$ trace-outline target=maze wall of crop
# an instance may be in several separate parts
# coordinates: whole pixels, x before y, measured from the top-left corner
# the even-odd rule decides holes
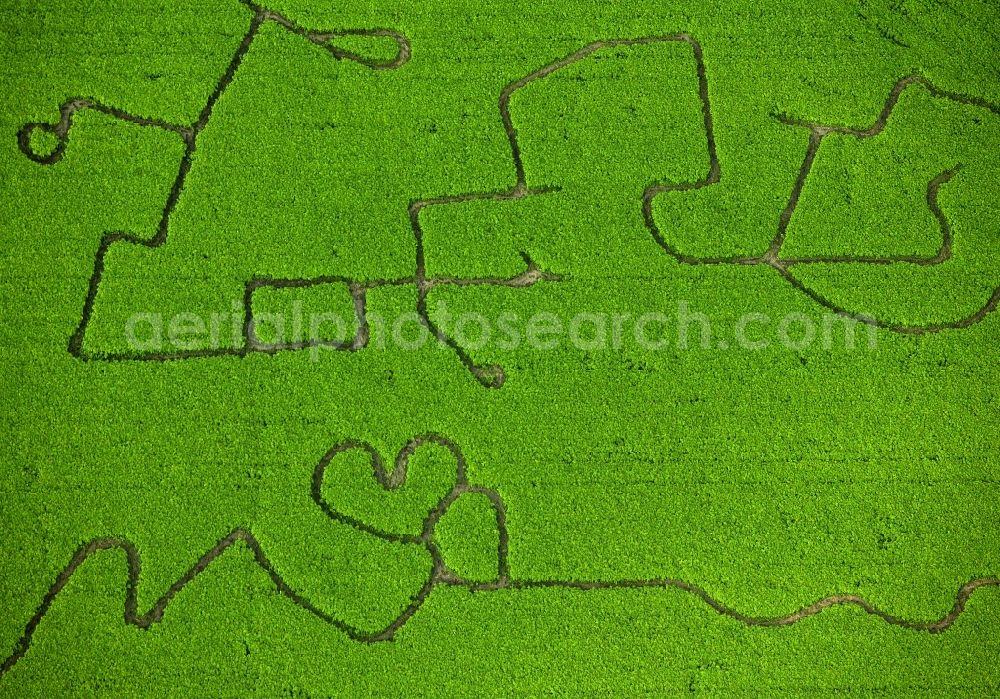
[[[998,691],[1000,554],[1000,198],[1000,11],[990,0],[844,0],[835,2],[485,3],[202,0],[74,3],[14,0],[1,9],[0,210],[0,356],[4,401],[0,464],[0,695],[159,695],[262,696],[763,693],[988,695]]]

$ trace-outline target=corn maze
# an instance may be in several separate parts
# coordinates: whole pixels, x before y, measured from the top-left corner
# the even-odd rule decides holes
[[[324,4],[310,0],[70,4],[50,0],[4,8],[2,151],[4,414],[0,695],[247,696],[825,693],[978,696],[997,692],[1000,482],[997,348],[1000,296],[1000,91],[995,62],[1000,26],[991,3],[904,2],[600,4]]]

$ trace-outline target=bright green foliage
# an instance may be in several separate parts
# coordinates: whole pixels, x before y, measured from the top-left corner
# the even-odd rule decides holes
[[[932,97],[920,86],[905,90],[884,132],[864,141],[851,136],[832,136],[824,144],[789,231],[783,256],[836,255],[916,255],[932,258],[942,246],[942,228],[928,205],[928,182],[959,164],[962,168],[940,188],[937,199],[948,220],[953,238],[950,260],[934,266],[815,265],[795,269],[801,280],[828,298],[871,315],[907,325],[926,325],[971,316],[985,304],[1000,283],[997,261],[1000,248],[1000,219],[995,181],[1000,163],[1000,117],[980,108]]]
[[[41,129],[33,129],[29,137],[32,150],[42,156],[47,157],[56,151],[59,144],[59,140],[58,136],[47,130]]]
[[[363,57],[371,61],[385,63],[393,61],[398,55],[399,47],[395,40],[390,37],[374,37],[345,34],[333,37],[328,43],[332,47]]]
[[[327,282],[305,287],[290,287],[282,288],[265,285],[255,290],[252,302],[255,335],[258,340],[266,345],[299,343],[308,339],[326,343],[350,344],[358,330],[358,325],[354,303],[347,284],[342,282]]]
[[[370,454],[361,449],[352,449],[337,455],[327,469],[321,492],[325,500],[337,511],[366,523],[384,532],[419,536],[428,515],[449,492],[456,482],[456,463],[449,451],[434,445],[421,447],[408,461],[405,481],[396,486],[384,486],[376,479]],[[401,467],[390,458],[385,460],[385,468],[390,473]]]
[[[917,74],[973,103],[962,105],[909,86],[878,136],[825,135],[790,222],[782,257],[934,255],[943,235],[926,195],[931,179],[962,163],[937,196],[954,238],[950,258],[938,265],[834,263],[794,265],[795,279],[832,304],[894,324],[929,326],[972,316],[1000,285],[997,184],[1000,119],[981,103],[999,104],[1000,16],[990,1],[698,2],[328,2],[277,0],[268,8],[319,34],[387,28],[407,36],[413,55],[400,69],[373,70],[266,21],[212,110],[160,247],[119,241],[109,246],[79,358],[67,350],[84,314],[102,235],[117,232],[153,241],[186,149],[181,134],[84,109],[75,112],[62,160],[46,166],[24,156],[17,137],[27,123],[57,124],[63,106],[78,98],[183,127],[195,125],[251,25],[252,11],[238,0],[11,1],[0,25],[0,248],[0,660],[8,656],[81,544],[104,536],[131,542],[142,559],[134,594],[140,615],[173,594],[159,622],[146,631],[122,622],[129,570],[121,550],[95,552],[68,580],[34,630],[30,649],[0,680],[0,696],[267,696],[390,695],[855,694],[984,696],[1000,687],[997,589],[978,589],[950,628],[937,635],[892,625],[854,608],[833,608],[784,628],[751,627],[679,589],[478,589],[440,584],[420,599],[436,561],[419,537],[428,514],[457,482],[456,454],[438,442],[416,448],[397,490],[378,484],[368,451],[348,450],[332,458],[318,495],[340,513],[409,539],[391,542],[331,517],[316,502],[312,476],[333,445],[366,442],[392,470],[401,448],[417,436],[442,435],[460,448],[470,486],[494,491],[503,502],[513,582],[682,580],[746,617],[787,615],[831,594],[854,594],[901,620],[940,620],[969,580],[1000,575],[998,312],[963,328],[917,335],[856,326],[854,349],[844,347],[845,325],[769,266],[681,264],[654,241],[641,207],[650,184],[695,183],[709,176],[709,152],[694,52],[686,41],[610,47],[516,91],[509,106],[529,187],[559,187],[514,198],[435,203],[420,210],[425,276],[505,281],[526,272],[524,254],[548,276],[530,287],[430,285],[426,310],[440,328],[465,311],[508,323],[522,335],[533,314],[668,315],[641,343],[626,320],[619,339],[592,340],[593,321],[579,326],[576,347],[463,343],[469,363],[504,366],[504,387],[485,390],[447,343],[404,347],[391,336],[419,337],[417,240],[408,207],[420,200],[514,191],[518,177],[498,98],[506,86],[599,40],[689,34],[702,47],[720,181],[656,195],[650,211],[666,242],[690,257],[760,256],[777,233],[809,146],[808,123],[869,129],[900,78]],[[364,283],[370,346],[136,361],[126,333],[130,318],[220,315],[218,344],[241,347],[248,282],[322,277]],[[462,494],[434,527],[446,566],[473,582],[497,581],[498,518],[486,496]],[[345,281],[295,288],[256,288],[253,313],[332,312],[354,319],[355,299]],[[175,591],[203,555],[236,529],[251,533],[294,602],[241,541]],[[390,37],[347,34],[329,42],[371,61],[392,60],[399,47]],[[796,351],[778,343],[778,322],[791,314],[814,322],[820,339]],[[422,600],[391,642],[358,643],[322,616],[377,634]],[[768,346],[752,351],[736,343],[736,323],[754,312],[770,316],[747,331]],[[39,158],[57,151],[53,134],[35,128],[28,145]],[[695,313],[712,320],[705,348]],[[207,334],[190,351],[211,349]]]
[[[512,95],[510,110],[518,133],[529,187],[555,185],[575,194],[611,200],[629,196],[634,199],[654,180],[691,181],[704,177],[709,167],[692,46],[685,42],[675,41],[634,46],[604,47],[584,59],[528,84]]]
[[[753,89],[753,84],[734,86],[736,92],[723,93],[713,104],[722,178],[718,184],[689,192],[666,192],[655,199],[653,204],[656,220],[668,243],[684,253],[696,257],[741,257],[757,255],[767,248],[776,231],[780,213],[786,204],[804,155],[808,136],[806,129],[797,130],[766,118],[751,131],[740,123],[726,124],[731,108],[729,102],[741,100],[741,91]]]
[[[497,514],[488,497],[478,493],[465,493],[452,503],[435,527],[435,539],[441,550],[445,563],[451,571],[463,579],[473,582],[492,582],[498,578],[498,552],[500,544],[500,535],[496,520]]]

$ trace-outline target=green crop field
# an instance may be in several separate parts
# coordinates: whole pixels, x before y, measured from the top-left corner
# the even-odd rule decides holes
[[[798,695],[987,696],[1000,694],[1000,109],[1000,5],[995,0],[441,1],[207,0],[3,0],[0,4],[0,376],[0,696],[267,696]]]

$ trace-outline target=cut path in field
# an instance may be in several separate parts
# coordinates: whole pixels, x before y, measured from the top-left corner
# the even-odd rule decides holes
[[[509,201],[561,191],[559,186],[530,188],[510,104],[513,94],[607,48],[638,47],[669,42],[686,42],[694,56],[710,170],[703,179],[685,182],[654,183],[642,193],[643,220],[657,244],[684,265],[765,265],[774,269],[794,288],[834,313],[899,333],[920,334],[967,327],[981,321],[1000,304],[1000,285],[976,311],[957,320],[920,325],[896,323],[854,311],[803,282],[792,270],[793,266],[813,264],[889,265],[906,264],[930,267],[952,258],[952,228],[938,201],[939,190],[959,173],[960,163],[936,176],[927,186],[927,204],[940,226],[943,242],[935,255],[781,257],[781,252],[790,224],[824,139],[832,133],[870,139],[883,131],[903,91],[912,86],[923,86],[935,97],[1000,114],[1000,108],[983,99],[943,90],[918,74],[897,82],[874,124],[868,129],[824,125],[779,115],[780,122],[809,129],[809,144],[789,200],[779,219],[777,231],[768,249],[758,256],[729,258],[689,256],[668,241],[657,225],[653,204],[658,195],[694,191],[720,183],[723,169],[717,151],[705,61],[700,43],[688,34],[596,41],[507,85],[499,96],[499,108],[517,181],[510,191],[479,192],[413,201],[408,211],[415,242],[415,273],[411,276],[363,281],[335,275],[306,278],[274,278],[260,275],[246,281],[242,303],[243,316],[239,335],[235,334],[231,346],[155,351],[87,351],[85,340],[100,290],[108,252],[114,244],[123,243],[154,249],[166,244],[172,215],[182,195],[199,135],[209,123],[215,104],[231,83],[263,24],[270,21],[329,51],[336,59],[353,61],[376,71],[401,68],[413,53],[409,42],[401,33],[386,29],[338,31],[310,31],[274,12],[241,0],[254,14],[249,29],[196,122],[188,127],[133,115],[91,99],[76,98],[63,105],[57,124],[30,123],[21,130],[18,144],[26,156],[41,164],[52,165],[62,159],[76,113],[87,108],[136,125],[162,129],[179,135],[185,147],[179,170],[166,202],[156,234],[150,240],[122,232],[105,233],[99,246],[80,324],[68,343],[71,354],[85,360],[122,361],[162,361],[220,356],[244,356],[253,352],[274,352],[319,347],[355,352],[367,346],[370,333],[366,311],[366,291],[380,287],[410,285],[417,289],[416,311],[421,321],[437,340],[451,348],[476,380],[486,388],[500,388],[507,377],[501,365],[478,366],[463,346],[435,323],[428,311],[428,292],[443,285],[528,287],[543,281],[559,281],[560,276],[540,269],[526,250],[521,252],[526,271],[512,277],[427,277],[421,213],[428,208],[475,201]],[[291,342],[265,343],[255,334],[253,295],[258,288],[308,288],[327,284],[345,286],[352,295],[357,334],[338,341],[294,338]],[[398,43],[397,57],[389,62],[370,60],[329,43],[339,36],[389,37]],[[31,137],[37,128],[56,136],[59,143],[49,154],[34,152]]]
[[[724,604],[697,585],[679,579],[575,580],[533,580],[512,578],[508,561],[509,537],[506,507],[497,491],[469,483],[465,456],[455,443],[442,435],[430,434],[414,438],[401,449],[388,471],[378,450],[365,442],[353,440],[335,445],[323,456],[312,475],[311,498],[327,517],[385,541],[424,547],[434,562],[423,585],[411,596],[411,601],[386,627],[373,631],[363,630],[329,614],[290,586],[268,558],[257,538],[246,528],[236,528],[203,555],[144,614],[138,611],[137,593],[142,570],[140,553],[129,540],[107,537],[95,539],[81,546],[53,583],[12,652],[0,666],[0,677],[9,672],[30,648],[35,633],[54,602],[77,570],[91,557],[103,551],[120,550],[126,555],[127,575],[124,622],[145,630],[162,621],[170,601],[223,554],[241,542],[250,550],[257,565],[265,571],[279,592],[298,606],[359,643],[389,642],[415,615],[437,586],[461,587],[473,592],[556,588],[586,593],[604,590],[657,588],[681,590],[698,598],[720,614],[750,626],[773,627],[788,626],[835,606],[854,606],[890,624],[915,631],[939,633],[951,627],[964,611],[969,598],[979,589],[1000,586],[1000,578],[984,577],[968,581],[958,589],[952,609],[937,620],[919,621],[901,618],[886,612],[860,596],[851,594],[832,594],[784,616],[762,617],[748,616]],[[424,516],[420,535],[392,533],[344,512],[329,502],[322,489],[326,473],[339,455],[360,450],[370,459],[373,478],[387,492],[406,484],[410,459],[423,445],[436,445],[449,451],[455,462],[455,481],[446,495]],[[450,507],[464,494],[486,496],[494,512],[498,535],[496,578],[489,582],[465,580],[447,566],[434,530]]]

